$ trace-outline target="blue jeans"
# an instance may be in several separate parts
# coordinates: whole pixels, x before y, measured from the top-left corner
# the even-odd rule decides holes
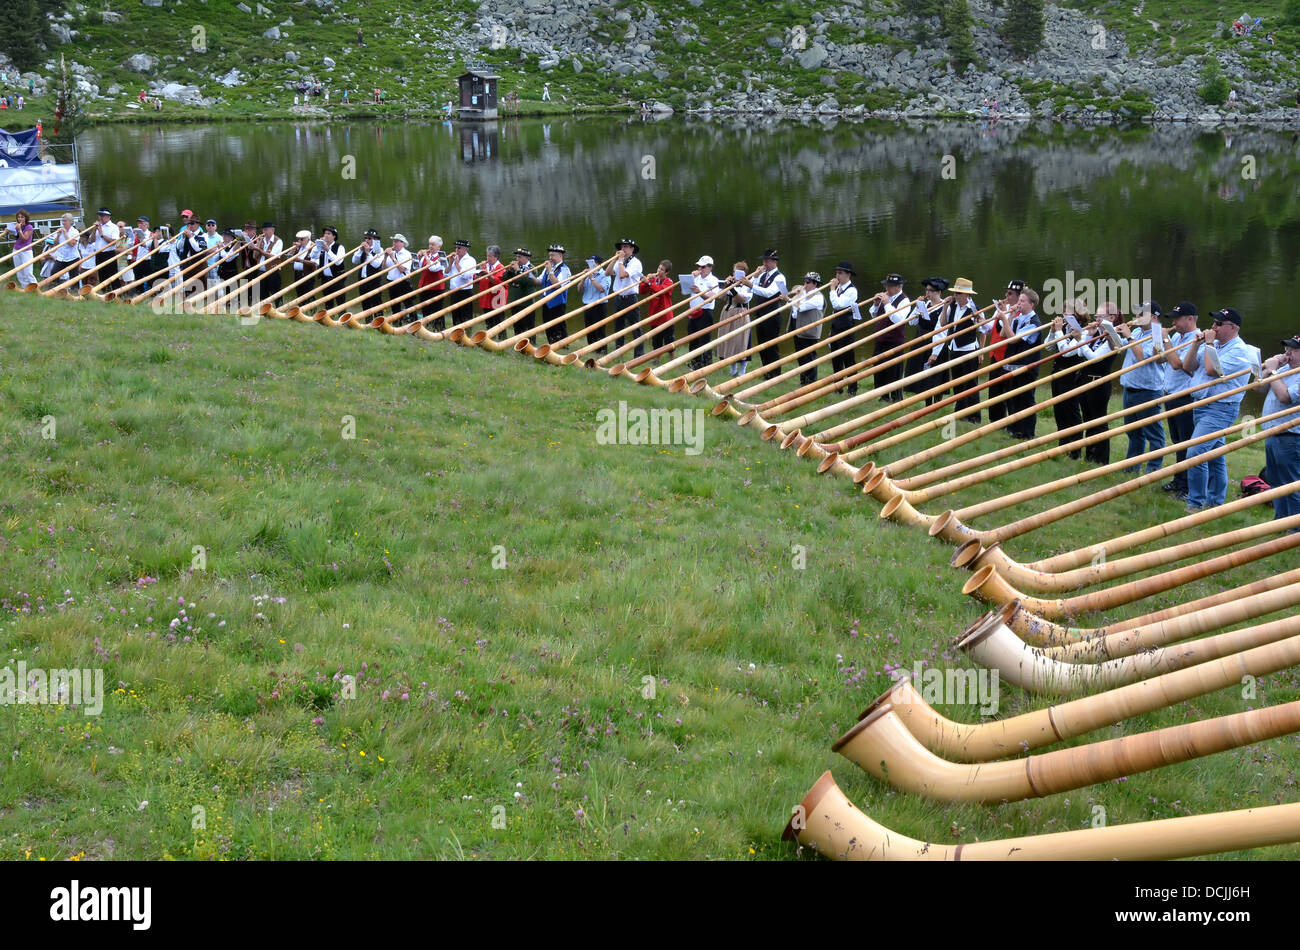
[[[1267,481],[1271,487],[1276,488],[1295,481],[1300,481],[1300,435],[1291,434],[1268,437],[1265,441]],[[1273,503],[1276,519],[1300,514],[1300,490],[1291,494],[1274,499]]]
[[[1126,458],[1130,459],[1143,454],[1149,450],[1163,449],[1165,445],[1165,437],[1162,424],[1158,422],[1153,422],[1128,432],[1128,448]],[[1127,409],[1140,404],[1160,399],[1163,395],[1162,391],[1123,387],[1123,408]],[[1125,425],[1159,414],[1161,404],[1157,402],[1148,408],[1124,416]],[[1155,458],[1146,461],[1147,472],[1157,472],[1162,466],[1162,459]]]
[[[1221,505],[1226,500],[1227,484],[1227,465],[1225,456],[1221,455],[1214,459],[1191,467],[1188,471],[1188,505],[1196,507],[1209,507]],[[1236,420],[1240,401],[1225,405],[1220,401],[1193,409],[1194,439],[1228,427]],[[1188,460],[1225,445],[1226,437],[1219,437],[1188,448]]]

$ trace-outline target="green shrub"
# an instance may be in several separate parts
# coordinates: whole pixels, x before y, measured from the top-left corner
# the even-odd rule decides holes
[[[1227,101],[1230,87],[1227,79],[1223,74],[1217,59],[1210,56],[1201,71],[1202,84],[1198,91],[1202,100],[1211,105],[1220,105]]]

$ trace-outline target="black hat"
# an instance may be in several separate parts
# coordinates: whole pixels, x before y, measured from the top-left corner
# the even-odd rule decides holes
[[[1294,336],[1280,342],[1285,347],[1295,349],[1300,349],[1300,337]]]
[[[761,256],[763,260],[779,260],[779,255],[776,249],[768,249],[763,252]]]
[[[1151,300],[1143,303],[1142,308],[1149,308],[1152,315],[1156,317],[1159,317],[1163,315],[1163,311],[1160,305],[1157,301]]]
[[[585,258],[584,261],[590,264],[594,267],[600,264],[602,260],[601,256],[597,253],[592,253]]]
[[[1197,316],[1198,312],[1197,308],[1192,302],[1182,301],[1170,311],[1169,316],[1174,317],[1188,315]]]
[[[111,215],[111,211],[106,207],[101,207],[97,213],[99,215]]]
[[[458,239],[455,243],[454,247],[462,247],[466,249],[470,249],[471,245],[469,241],[464,239]]]
[[[901,275],[894,273],[889,273],[882,282],[882,286],[889,286],[894,285],[901,286],[904,284],[904,280]]]
[[[941,294],[948,289],[949,284],[946,279],[939,277],[926,278],[922,283],[922,287],[932,287]]]
[[[274,228],[275,226],[273,222],[269,221],[265,221],[261,225],[262,229],[269,228]]]
[[[564,246],[560,244],[556,243],[548,246],[548,252],[557,252],[562,254],[566,253]]]
[[[530,259],[532,255],[530,250],[523,247],[515,248],[514,254],[517,256],[523,256]]]
[[[205,226],[208,224],[216,225],[218,222],[214,219],[206,219]]]
[[[635,241],[628,237],[624,237],[615,244],[615,250],[620,250],[623,246],[628,245],[632,246],[634,253],[639,253],[639,246]]]
[[[147,216],[142,215],[137,218],[137,222],[143,222],[149,225],[150,221]]]
[[[850,262],[846,261],[841,261],[836,266],[835,270],[845,272],[851,275],[856,275],[856,272]]]
[[[1020,292],[1024,290],[1026,285],[1023,280],[1013,279],[1008,284],[1006,290]]]
[[[337,238],[339,233],[337,227],[331,225],[329,226],[325,226],[322,230],[322,234],[326,231],[330,232]]]
[[[1210,316],[1217,322],[1232,323],[1239,327],[1242,325],[1243,319],[1241,314],[1233,308],[1229,307],[1214,311]]]
[[[379,232],[372,228],[365,231],[364,237],[373,238],[379,238]]]
[[[804,276],[803,283],[812,283],[818,285],[822,283],[821,275],[817,272],[813,271],[809,271]]]

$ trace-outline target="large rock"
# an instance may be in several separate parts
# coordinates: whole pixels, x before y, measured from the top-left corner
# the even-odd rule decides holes
[[[202,102],[199,87],[191,85],[184,85],[170,81],[157,91],[157,95],[164,99],[190,104]]]
[[[290,64],[297,64],[299,61],[299,54],[293,50],[287,50],[284,54],[284,61]]]
[[[323,64],[324,68],[329,69],[335,68],[336,64],[335,60],[328,56],[323,57]]]
[[[799,64],[802,68],[810,70],[819,68],[825,61],[828,55],[827,50],[821,45],[815,43],[807,49],[801,52],[797,58]]]
[[[144,53],[137,53],[128,58],[125,63],[126,68],[134,72],[142,74],[148,73],[153,71],[157,65],[157,61],[154,57]]]
[[[270,40],[277,40],[281,39],[281,33],[278,26],[274,26],[263,32],[263,37]]]
[[[50,26],[51,33],[57,42],[61,44],[69,43],[77,35],[76,31],[71,29],[60,23],[52,23]]]
[[[163,5],[162,0],[142,0],[142,4],[150,7],[159,8]]]
[[[236,86],[240,84],[242,80],[241,74],[237,68],[233,68],[228,72],[217,80],[220,84],[228,88]]]
[[[251,8],[244,3],[241,2],[236,5],[237,9],[246,14],[251,15],[253,12]]]

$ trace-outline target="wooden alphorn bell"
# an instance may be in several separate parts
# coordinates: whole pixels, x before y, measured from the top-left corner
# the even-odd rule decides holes
[[[39,254],[33,256],[32,260],[21,266],[15,267],[0,276],[0,281],[6,289],[13,290],[18,289],[15,281],[8,280],[26,267],[34,267],[37,262],[42,260],[60,248],[74,242],[77,239],[66,239],[46,249]],[[15,257],[18,252],[16,251],[6,256],[6,259]],[[37,286],[44,281],[38,281],[36,285],[26,285],[29,286]]]

